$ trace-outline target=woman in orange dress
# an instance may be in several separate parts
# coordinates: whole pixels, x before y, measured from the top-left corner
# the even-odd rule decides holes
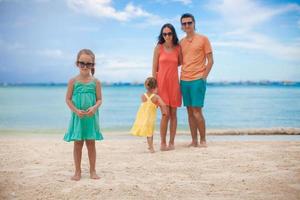
[[[162,151],[175,149],[174,142],[176,133],[177,125],[177,107],[181,107],[181,95],[178,74],[178,67],[181,63],[182,57],[177,35],[175,29],[173,25],[168,23],[163,25],[161,29],[160,34],[158,38],[158,43],[154,50],[153,62],[152,73],[153,77],[157,79],[158,87],[158,94],[167,105],[169,114],[162,116],[160,125],[161,143],[161,149]],[[170,135],[170,139],[167,147],[166,137],[168,126],[169,123]]]

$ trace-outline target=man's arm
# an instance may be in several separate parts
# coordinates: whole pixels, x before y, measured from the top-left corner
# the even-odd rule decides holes
[[[206,68],[205,72],[203,76],[204,79],[208,79],[207,78],[210,72],[214,62],[213,59],[213,55],[211,51],[210,53],[206,54],[207,63],[205,68]]]

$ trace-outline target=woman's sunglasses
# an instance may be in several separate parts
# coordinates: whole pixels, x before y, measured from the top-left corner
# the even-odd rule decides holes
[[[172,32],[166,32],[168,33],[163,33],[161,34],[165,37],[168,36],[172,36],[174,34]]]

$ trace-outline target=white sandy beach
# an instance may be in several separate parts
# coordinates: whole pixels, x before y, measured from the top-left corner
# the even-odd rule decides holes
[[[224,200],[245,199],[260,199],[267,200],[282,199],[296,200],[300,199],[300,142],[267,141],[249,142],[240,141],[230,142],[208,142],[208,148],[186,148],[188,141],[177,139],[176,151],[162,152],[158,151],[155,154],[149,154],[146,149],[146,144],[143,138],[107,139],[96,143],[97,153],[97,170],[100,180],[89,180],[87,151],[85,147],[83,153],[82,168],[83,172],[81,181],[76,182],[70,180],[73,170],[73,160],[72,153],[73,143],[67,143],[62,140],[62,135],[10,134],[0,134],[0,199],[220,199]],[[155,145],[157,151],[160,143],[159,142],[156,136]]]

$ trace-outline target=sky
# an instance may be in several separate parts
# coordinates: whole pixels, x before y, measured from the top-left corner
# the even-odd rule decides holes
[[[156,44],[158,35],[163,24],[171,23],[175,26],[178,37],[182,39],[185,35],[180,26],[180,16],[185,12],[191,13],[195,16],[197,33],[208,36],[213,49],[214,64],[207,81],[260,81],[264,80],[279,81],[300,81],[300,1],[256,0],[135,0],[0,0],[0,83],[45,83],[50,82],[65,83],[80,72],[75,66],[76,56],[80,49],[89,48],[96,54],[96,72],[95,77],[104,82],[143,82],[145,78],[151,75],[153,51]]]

